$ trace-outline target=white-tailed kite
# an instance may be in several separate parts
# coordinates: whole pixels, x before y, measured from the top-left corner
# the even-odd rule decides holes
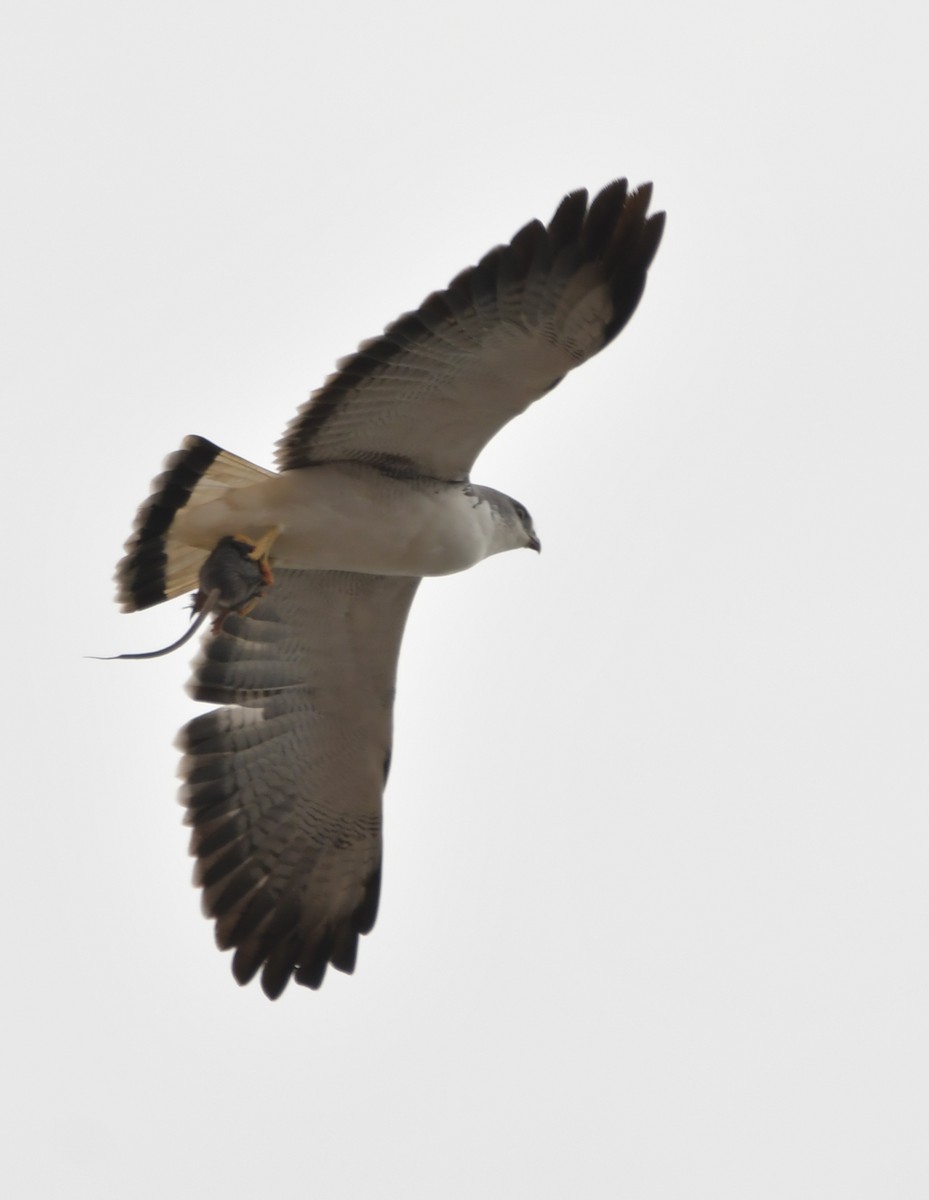
[[[661,237],[664,214],[647,216],[651,185],[630,192],[624,179],[605,187],[590,203],[584,189],[565,197],[547,226],[536,220],[338,364],[338,369],[298,412],[279,445],[276,473],[238,458],[201,437],[189,437],[167,461],[139,515],[117,573],[119,601],[130,612],[198,588],[194,607],[216,617],[193,670],[192,696],[220,706],[192,720],[180,734],[184,803],[198,882],[221,949],[234,948],[233,975],[243,984],[260,972],[263,990],[278,998],[290,979],[316,989],[330,964],[347,973],[354,969],[359,934],[370,932],[377,912],[382,856],[382,796],[389,768],[395,675],[403,627],[421,577],[461,571],[502,550],[540,546],[527,509],[499,491],[472,483],[469,474],[477,455],[499,429],[611,341],[634,313]]]

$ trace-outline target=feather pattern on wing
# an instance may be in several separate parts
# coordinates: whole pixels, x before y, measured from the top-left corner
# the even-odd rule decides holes
[[[647,216],[651,185],[629,193],[624,179],[606,186],[589,205],[585,189],[565,197],[547,227],[537,220],[528,224],[505,246],[497,247],[455,278],[446,290],[430,295],[416,312],[407,313],[338,364],[339,368],[299,411],[279,444],[278,464],[283,471],[328,461],[360,461],[401,473],[451,480],[466,479],[479,452],[501,427],[557,384],[566,373],[598,352],[620,331],[635,310],[662,233],[664,213]]]
[[[192,720],[180,734],[185,782],[181,795],[192,830],[191,851],[196,857],[195,881],[202,886],[204,910],[216,920],[216,940],[222,949],[234,948],[233,973],[242,984],[259,972],[265,993],[275,999],[291,979],[314,988],[321,984],[328,962],[349,973],[354,966],[358,935],[372,929],[377,909],[381,862],[382,797],[390,755],[394,688],[399,644],[418,579],[277,568],[271,593],[246,617],[228,616],[219,632],[205,642],[189,689],[196,699],[226,705]]]

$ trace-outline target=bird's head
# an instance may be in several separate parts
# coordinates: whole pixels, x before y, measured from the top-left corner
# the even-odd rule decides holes
[[[520,502],[513,500],[512,503],[514,514],[525,537],[524,546],[540,553],[541,543],[536,533],[531,515],[525,507]]]

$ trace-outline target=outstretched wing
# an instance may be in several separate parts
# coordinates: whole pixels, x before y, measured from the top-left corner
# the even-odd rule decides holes
[[[249,982],[260,969],[264,992],[276,999],[292,975],[298,983],[318,988],[329,962],[342,971],[353,971],[359,935],[372,929],[377,911],[381,859],[382,795],[389,764],[396,665],[404,624],[419,581],[412,578],[276,569],[273,588],[248,617],[228,616],[221,630],[206,641],[189,688],[196,699],[227,705],[195,718],[180,733],[185,783],[181,795],[192,830],[191,851],[196,857],[195,880],[202,886],[204,911],[216,920],[216,938],[221,949],[236,948],[231,968],[239,983]]]
[[[663,229],[664,213],[647,216],[651,184],[629,194],[625,179],[609,184],[589,205],[584,189],[565,197],[547,227],[536,220],[457,277],[445,291],[432,294],[415,313],[407,313],[348,358],[300,410],[279,444],[278,461],[282,470],[321,462],[351,460],[448,480],[466,478],[479,452],[501,427],[553,387],[570,370],[600,351],[623,327],[636,308]]]

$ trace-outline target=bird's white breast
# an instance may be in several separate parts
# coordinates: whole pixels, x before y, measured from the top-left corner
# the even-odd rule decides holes
[[[396,479],[359,464],[328,464],[280,473],[243,488],[231,489],[214,501],[178,515],[174,532],[189,544],[210,550],[223,535],[238,534],[257,539],[273,525],[281,528],[271,556],[282,565],[298,568],[342,570],[380,574],[417,576],[450,574],[470,567],[494,551],[495,516],[491,505],[477,497],[466,485],[427,480]]]

